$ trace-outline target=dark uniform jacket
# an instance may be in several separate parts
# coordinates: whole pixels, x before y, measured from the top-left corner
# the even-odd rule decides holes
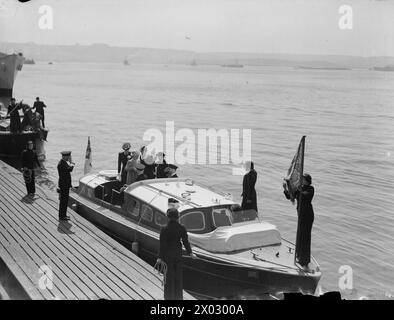
[[[119,152],[118,157],[118,173],[123,173],[125,168],[128,161],[128,156],[131,155],[131,151],[130,153],[129,150],[125,156],[124,152]]]
[[[156,164],[152,163],[154,164],[148,165],[142,158],[139,162],[145,166],[144,171],[145,176],[146,174],[147,179],[154,179],[156,177],[155,174]]]
[[[301,199],[299,198],[300,192],[297,190],[295,193],[295,197],[297,200],[297,211],[301,213],[301,218],[313,218],[314,214],[312,203],[312,201],[314,194],[314,187],[310,185],[308,186],[302,186],[301,193]],[[290,197],[289,192],[285,190],[284,193],[286,198],[290,200]],[[301,209],[300,207],[301,204]]]
[[[33,105],[33,109],[35,109],[35,111],[39,113],[43,116],[44,116],[44,107],[46,107],[46,105],[41,101],[35,101]]]
[[[243,195],[242,208],[245,210],[249,209],[253,209],[257,211],[257,197],[256,193],[255,186],[257,179],[257,172],[253,169],[248,172],[248,173],[244,175],[243,182],[243,188],[242,197]]]
[[[156,170],[156,174],[157,178],[167,178],[167,176],[164,171],[167,166],[167,164],[165,160],[164,159],[162,164],[157,164]]]
[[[173,220],[169,220],[167,226],[163,227],[160,234],[160,240],[159,257],[165,261],[171,259],[181,259],[182,255],[182,247],[181,240],[186,249],[187,253],[190,255],[192,252],[188,239],[187,232],[184,226]]]
[[[34,164],[36,163],[40,168],[40,163],[39,163],[37,155],[35,151],[27,149],[22,152],[21,157],[22,167],[24,167],[30,169],[34,169]]]
[[[74,167],[69,165],[65,160],[61,159],[59,162],[57,167],[59,176],[58,186],[61,190],[68,189],[72,186],[71,177],[71,173]]]
[[[22,129],[19,111],[20,107],[20,105],[14,105],[14,106],[10,104],[8,107],[8,111],[7,114],[9,114],[10,118],[10,131],[13,132],[17,131],[21,131]]]

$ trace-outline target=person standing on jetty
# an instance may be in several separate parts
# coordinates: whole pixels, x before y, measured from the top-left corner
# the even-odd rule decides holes
[[[16,102],[15,98],[11,98],[11,101],[9,106],[8,107],[7,116],[11,117],[10,118],[10,129],[11,133],[19,133],[22,131],[22,127],[20,118],[19,109],[21,108],[21,104],[16,104]]]
[[[45,128],[45,126],[44,119],[45,121],[44,108],[46,108],[47,107],[42,100],[41,102],[39,97],[36,97],[36,101],[34,102],[33,109],[41,115],[42,127]]]
[[[257,196],[255,188],[255,186],[257,179],[257,173],[254,169],[254,163],[248,160],[245,164],[245,168],[247,172],[244,176],[243,180],[242,203],[241,205],[243,210],[249,210],[254,209],[257,213]]]
[[[71,178],[71,173],[75,165],[72,161],[71,156],[71,151],[61,151],[62,158],[59,162],[57,168],[59,176],[58,186],[58,190],[60,195],[59,212],[59,220],[68,220],[71,218],[67,214],[67,210],[69,195],[69,190],[72,185]]]
[[[122,185],[126,184],[127,177],[127,173],[125,169],[128,161],[129,160],[131,159],[131,153],[129,150],[131,147],[130,143],[126,142],[128,143],[123,143],[122,147],[123,151],[118,153],[118,179],[121,181]]]
[[[33,149],[33,141],[28,141],[27,144],[26,149],[22,152],[21,156],[22,170],[27,192],[29,197],[34,197],[35,193],[35,177],[34,166],[36,163],[39,168],[44,169],[41,165],[39,161],[36,153]]]
[[[160,238],[159,257],[156,264],[160,265],[164,262],[167,266],[167,272],[165,276],[164,295],[164,300],[183,300],[183,276],[182,249],[181,240],[187,252],[192,258],[196,258],[192,251],[191,247],[189,243],[186,228],[178,223],[179,215],[178,209],[173,208],[167,209],[168,224],[160,231]]]
[[[311,235],[312,227],[314,220],[314,212],[312,204],[312,200],[314,195],[314,188],[312,185],[312,178],[309,174],[305,173],[303,176],[303,183],[295,193],[295,197],[297,201],[298,225],[296,245],[296,258],[300,264],[304,269],[307,269],[310,262],[311,250]],[[288,190],[286,182],[283,183],[285,197],[290,200],[290,194]]]

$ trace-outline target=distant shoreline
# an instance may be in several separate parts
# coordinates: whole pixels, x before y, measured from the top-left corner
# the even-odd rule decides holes
[[[160,64],[175,65],[177,64],[190,65],[193,60],[199,65],[233,65],[235,60],[239,65],[248,66],[262,66],[289,67],[303,69],[337,70],[360,69],[368,69],[377,66],[381,66],[394,65],[394,57],[387,56],[373,57],[321,54],[250,53],[242,52],[200,52],[184,50],[152,48],[132,47],[116,47],[103,44],[81,45],[44,45],[33,43],[25,43],[3,42],[0,46],[0,51],[6,52],[7,51],[22,52],[24,56],[36,61],[71,62],[93,62],[102,63],[111,62],[123,64],[126,58],[130,65],[137,64]]]

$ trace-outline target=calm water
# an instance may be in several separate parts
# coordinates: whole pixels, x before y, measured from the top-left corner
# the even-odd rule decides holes
[[[311,173],[316,191],[314,200],[315,216],[312,238],[312,250],[324,273],[320,283],[320,291],[338,290],[339,268],[343,265],[351,265],[353,272],[353,290],[342,291],[343,297],[357,299],[363,297],[374,299],[390,298],[394,293],[394,74],[367,70],[337,71],[297,70],[289,68],[268,68],[246,67],[242,69],[223,68],[218,66],[184,66],[100,64],[81,64],[57,63],[49,64],[26,65],[18,76],[15,88],[15,97],[31,104],[35,96],[40,96],[47,104],[46,123],[50,130],[46,166],[54,174],[60,150],[71,149],[77,166],[73,177],[76,182],[82,173],[87,136],[91,136],[94,166],[96,170],[116,169],[118,152],[123,141],[130,141],[135,148],[147,143],[142,141],[143,133],[150,128],[165,129],[165,121],[175,121],[175,129],[190,128],[196,133],[198,128],[252,129],[252,157],[259,175],[257,185],[259,211],[262,217],[277,225],[283,236],[294,242],[296,227],[296,209],[283,197],[281,183],[302,135],[306,135],[305,171]],[[227,192],[231,192],[236,199],[240,199],[242,176],[232,176],[232,165],[183,165],[178,172],[179,176],[189,176]]]

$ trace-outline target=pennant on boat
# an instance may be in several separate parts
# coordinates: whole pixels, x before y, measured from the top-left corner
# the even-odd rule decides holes
[[[90,172],[92,168],[92,154],[90,142],[90,137],[88,137],[88,142],[86,150],[85,160],[84,169],[84,174],[86,174]]]
[[[286,178],[285,178],[290,196],[290,199],[293,203],[295,199],[295,193],[300,185],[302,185],[302,181],[304,161],[305,138],[304,135],[301,140],[296,153],[294,157],[288,170]]]

